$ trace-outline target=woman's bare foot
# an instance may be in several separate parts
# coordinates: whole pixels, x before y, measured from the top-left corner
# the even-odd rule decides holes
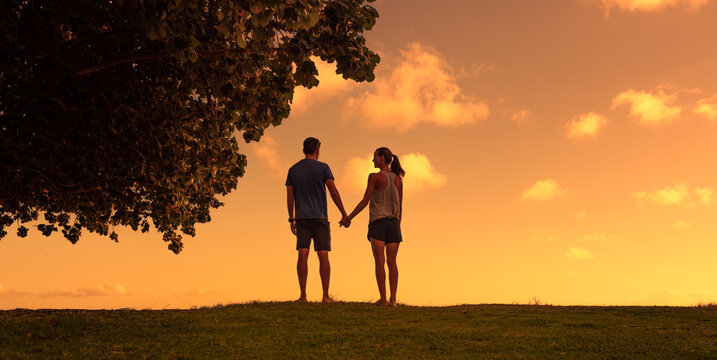
[[[375,302],[376,307],[377,306],[388,306],[388,302],[384,299],[381,299]]]
[[[393,299],[389,301],[388,306],[392,307],[396,307],[397,305],[397,303],[395,299]]]
[[[325,303],[333,303],[336,301],[330,297],[326,296],[328,297],[323,297],[322,302]]]
[[[295,301],[295,302],[302,303],[306,303],[307,301],[307,300],[306,296],[301,296],[300,298]]]

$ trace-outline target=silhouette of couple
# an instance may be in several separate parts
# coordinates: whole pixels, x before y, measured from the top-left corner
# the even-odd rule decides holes
[[[323,302],[335,302],[329,295],[330,265],[328,253],[331,249],[330,229],[327,212],[326,187],[342,215],[340,226],[349,227],[353,218],[369,205],[370,218],[367,237],[371,244],[375,263],[375,274],[380,296],[376,304],[382,306],[396,306],[396,297],[398,278],[398,270],[396,261],[399,245],[402,241],[400,226],[402,213],[403,177],[406,173],[401,167],[398,157],[387,148],[381,147],[374,152],[373,164],[380,172],[369,174],[366,191],[363,198],[348,216],[345,210],[331,171],[328,165],[319,161],[320,140],[310,137],[303,142],[303,151],[305,158],[295,164],[289,169],[286,182],[289,219],[292,233],[296,235],[298,252],[297,271],[301,293],[298,302],[307,302],[306,287],[308,268],[309,247],[312,239],[320,262],[320,274],[323,290]],[[391,297],[387,299],[385,281],[385,262],[388,262]]]

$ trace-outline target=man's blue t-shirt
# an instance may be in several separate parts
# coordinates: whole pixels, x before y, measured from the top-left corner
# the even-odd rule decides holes
[[[333,175],[328,165],[319,161],[311,159],[303,159],[292,166],[289,170],[286,182],[286,186],[293,186],[295,203],[295,219],[321,219],[328,220],[327,209],[326,191],[325,184],[327,180],[334,179]]]

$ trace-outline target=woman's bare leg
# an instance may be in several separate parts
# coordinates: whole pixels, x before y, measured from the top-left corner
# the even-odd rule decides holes
[[[371,238],[371,242],[375,263],[375,274],[378,287],[380,295],[380,300],[376,301],[376,305],[387,305],[386,294],[385,277],[386,277],[384,264],[385,262],[385,257],[384,253],[385,243],[381,241]]]
[[[389,306],[396,306],[397,292],[398,275],[397,260],[397,255],[400,243],[391,243],[386,245],[387,262],[389,270],[389,284],[391,295],[389,302]]]

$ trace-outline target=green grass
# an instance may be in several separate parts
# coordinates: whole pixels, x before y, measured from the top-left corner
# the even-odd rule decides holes
[[[283,303],[254,303],[188,310],[23,310],[0,311],[0,359],[216,359],[375,359],[379,358],[424,359],[521,359],[525,358],[612,359],[717,359],[717,307],[575,307],[508,305],[468,305],[448,307],[416,307],[380,308],[367,303],[309,304]]]

